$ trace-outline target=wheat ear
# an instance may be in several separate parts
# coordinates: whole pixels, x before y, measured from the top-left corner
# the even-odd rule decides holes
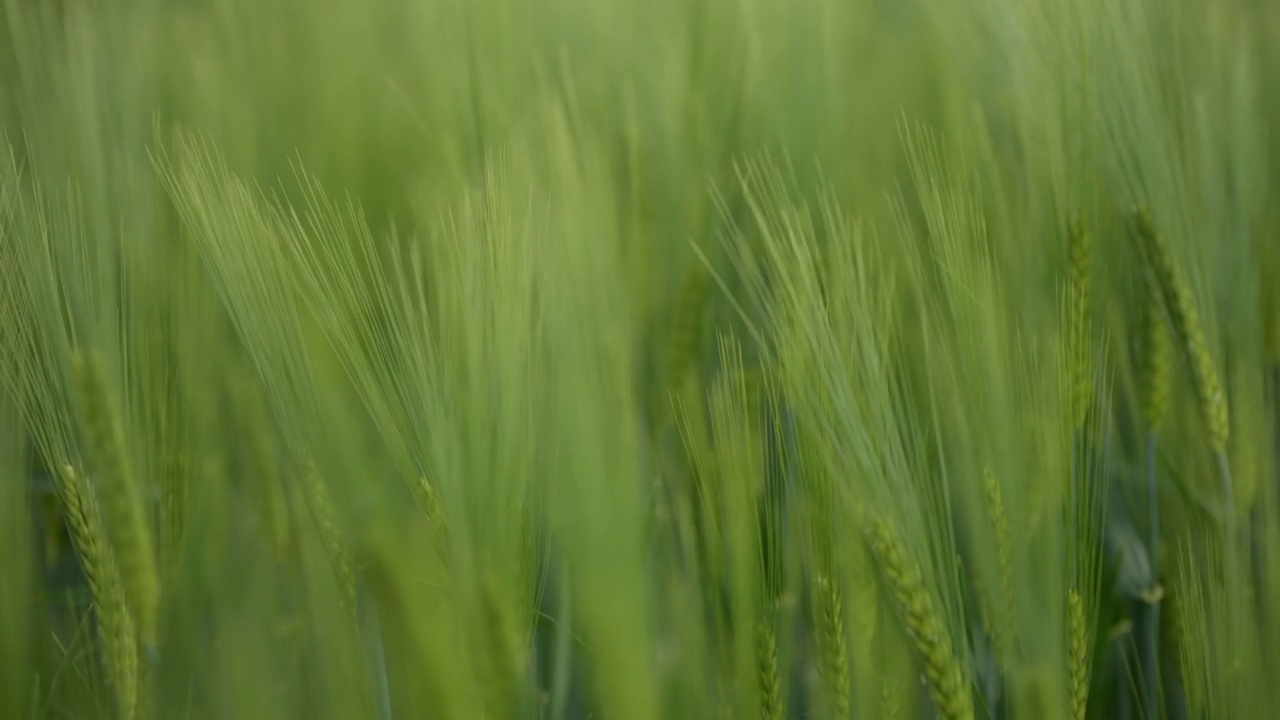
[[[1225,570],[1228,584],[1235,582],[1237,575],[1235,552],[1236,532],[1236,498],[1227,455],[1229,436],[1229,411],[1216,366],[1209,350],[1189,286],[1174,258],[1155,229],[1149,216],[1143,209],[1133,211],[1133,232],[1151,278],[1160,295],[1164,311],[1182,352],[1188,360],[1200,412],[1208,431],[1209,446],[1217,457],[1223,502],[1223,515]]]
[[[1071,720],[1084,720],[1086,714],[1089,686],[1090,662],[1088,648],[1088,628],[1083,600],[1080,594],[1074,587],[1068,590],[1067,604],[1068,636],[1068,665],[1070,714]]]
[[[925,586],[918,566],[907,554],[894,532],[886,522],[877,519],[871,521],[867,530],[868,541],[888,585],[908,634],[923,663],[927,688],[939,714],[945,720],[973,720],[973,706],[970,689],[965,672],[953,649],[951,639],[932,596]]]
[[[999,482],[991,471],[987,470],[984,474],[984,497],[988,518],[994,534],[1000,582],[999,593],[999,605],[1002,615],[993,620],[992,634],[1002,661],[1007,662],[1011,656],[1014,640],[1014,601],[1012,544],[1008,517],[1006,513],[1002,489]]]
[[[76,353],[71,360],[76,391],[84,421],[92,455],[105,529],[119,568],[126,601],[144,648],[154,648],[156,638],[159,586],[153,542],[143,503],[127,450],[120,417],[111,399],[103,360],[95,351],[87,355]]]
[[[1139,375],[1141,404],[1144,418],[1149,429],[1154,431],[1161,423],[1167,407],[1170,391],[1172,363],[1172,348],[1163,313],[1159,291],[1153,288],[1147,301],[1143,304]]]
[[[1148,214],[1141,209],[1133,212],[1133,228],[1144,263],[1160,296],[1162,307],[1182,351],[1188,360],[1201,414],[1207,426],[1210,447],[1216,455],[1225,456],[1229,435],[1229,420],[1227,404],[1216,366],[1211,355],[1189,286],[1174,258],[1156,231]]]
[[[446,535],[447,526],[444,512],[437,493],[427,477],[422,476],[410,485],[416,503],[425,516],[437,542],[442,542]]]
[[[778,653],[776,637],[773,627],[768,621],[761,621],[757,627],[756,642],[757,665],[760,700],[760,711],[762,720],[781,720],[783,713],[782,692],[778,664]]]
[[[1090,240],[1082,219],[1077,216],[1071,220],[1068,230],[1068,322],[1071,382],[1072,428],[1082,428],[1086,421],[1092,395],[1091,338],[1089,305],[1092,265],[1092,250]]]
[[[138,688],[137,648],[133,622],[128,612],[118,569],[110,555],[97,510],[92,501],[92,496],[82,477],[71,466],[63,466],[58,473],[60,491],[66,508],[66,517],[90,592],[104,647],[104,663],[116,693],[121,717],[128,719],[135,717]]]
[[[850,693],[845,631],[843,600],[840,588],[832,578],[821,576],[816,579],[819,597],[821,630],[818,634],[821,651],[821,669],[828,693],[832,711],[839,718],[848,718],[850,710]]]
[[[304,491],[320,539],[333,567],[345,608],[354,615],[356,599],[356,580],[354,564],[340,533],[332,500],[325,482],[312,462],[307,461],[302,475]]]
[[[664,351],[662,370],[663,392],[668,393],[675,392],[697,363],[699,355],[699,344],[702,332],[705,307],[711,286],[709,273],[701,262],[695,262],[690,268],[681,285],[671,311]]]

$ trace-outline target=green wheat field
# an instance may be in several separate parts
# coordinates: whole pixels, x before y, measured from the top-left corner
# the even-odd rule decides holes
[[[0,0],[0,718],[132,720],[644,720],[1269,718],[1280,708],[1280,1],[1254,0]]]

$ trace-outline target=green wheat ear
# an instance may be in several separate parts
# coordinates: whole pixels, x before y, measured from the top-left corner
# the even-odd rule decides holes
[[[833,712],[839,718],[848,718],[850,710],[850,693],[845,633],[843,600],[840,587],[829,577],[821,576],[816,579],[819,604],[819,617],[821,626],[818,637],[821,654],[821,670]]]
[[[1172,348],[1158,291],[1153,288],[1153,292],[1149,294],[1148,301],[1143,304],[1139,375],[1140,379],[1140,397],[1144,418],[1149,428],[1153,430],[1159,427],[1167,407],[1170,390],[1170,381],[1172,366]]]
[[[1071,220],[1068,230],[1068,259],[1069,267],[1068,290],[1068,339],[1071,362],[1071,407],[1073,428],[1081,428],[1085,424],[1092,394],[1091,335],[1089,310],[1092,266],[1092,250],[1089,236],[1081,218],[1077,216]]]
[[[84,479],[72,467],[63,465],[58,472],[59,490],[66,508],[65,515],[91,596],[103,643],[105,670],[116,692],[121,717],[129,719],[135,716],[138,693],[138,658],[134,624],[128,612],[119,571],[111,557],[98,513]]]
[[[683,280],[672,308],[664,350],[662,373],[663,391],[668,393],[676,390],[696,365],[699,357],[699,344],[702,336],[704,312],[711,285],[710,274],[701,262],[694,262]]]
[[[1225,456],[1229,438],[1229,420],[1227,403],[1217,369],[1207,345],[1197,309],[1193,301],[1189,286],[1174,258],[1157,233],[1146,210],[1139,209],[1132,212],[1132,229],[1145,265],[1160,295],[1165,314],[1183,353],[1188,360],[1200,411],[1208,430],[1210,448],[1219,456]]]
[[[111,398],[103,360],[97,352],[86,355],[76,352],[71,363],[76,393],[85,424],[98,486],[107,538],[118,562],[126,603],[135,621],[143,647],[154,648],[156,639],[159,586],[153,542],[144,507],[126,447],[120,416]]]
[[[332,566],[342,594],[343,605],[350,613],[355,613],[356,591],[356,579],[354,563],[339,530],[332,500],[324,480],[313,463],[308,459],[301,475],[307,503],[314,521],[318,535]]]
[[[757,670],[759,687],[761,720],[781,720],[784,710],[780,677],[778,666],[778,653],[776,636],[772,624],[766,620],[759,623],[756,635]]]
[[[419,508],[424,514],[437,541],[442,542],[446,536],[447,526],[444,512],[437,493],[427,477],[422,476],[410,485],[415,501]]]
[[[1000,615],[992,620],[990,630],[1002,661],[1008,662],[1012,654],[1014,618],[1012,540],[1001,487],[991,470],[984,472],[984,497],[988,518],[992,526],[995,540],[1000,581],[998,590]]]
[[[1086,714],[1089,686],[1090,661],[1088,647],[1088,628],[1083,600],[1077,589],[1071,588],[1068,592],[1067,604],[1068,638],[1068,676],[1069,682],[1070,716],[1072,720],[1084,720]]]
[[[888,585],[908,634],[924,666],[923,672],[929,694],[940,716],[946,720],[973,720],[973,704],[966,674],[954,651],[949,633],[930,593],[924,584],[919,566],[910,558],[892,528],[883,520],[873,519],[867,530],[868,543],[879,564],[882,575]]]

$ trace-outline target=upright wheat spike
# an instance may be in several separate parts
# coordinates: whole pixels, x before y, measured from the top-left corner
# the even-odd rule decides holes
[[[1092,391],[1091,334],[1089,316],[1089,304],[1091,277],[1092,253],[1088,235],[1082,219],[1077,216],[1071,220],[1068,232],[1068,255],[1069,267],[1068,290],[1068,322],[1071,382],[1072,428],[1083,428],[1087,417]]]
[[[868,543],[879,564],[884,578],[888,585],[908,634],[924,665],[923,671],[929,693],[940,716],[945,720],[973,720],[973,706],[970,689],[965,672],[953,649],[949,633],[930,593],[925,587],[919,567],[908,555],[890,526],[882,520],[873,519],[867,530]]]
[[[59,487],[66,509],[65,515],[91,595],[103,642],[106,671],[114,687],[122,719],[134,718],[138,694],[138,657],[133,621],[129,615],[118,569],[110,555],[96,507],[92,504],[92,496],[82,477],[68,464],[58,470]]]
[[[776,637],[772,625],[767,621],[761,621],[757,627],[756,647],[761,716],[762,720],[781,720],[783,713],[781,682],[778,667],[778,657]]]
[[[1149,429],[1154,430],[1160,425],[1168,403],[1172,362],[1172,349],[1158,290],[1153,290],[1148,302],[1143,304],[1139,375],[1141,404],[1144,418]]]
[[[1229,435],[1229,419],[1226,397],[1223,392],[1217,369],[1207,344],[1190,288],[1174,258],[1154,229],[1149,215],[1142,209],[1133,212],[1133,229],[1145,264],[1160,295],[1165,314],[1191,369],[1193,384],[1209,435],[1209,445],[1216,455],[1225,456]]]
[[[843,602],[839,586],[830,577],[820,576],[816,581],[819,598],[821,627],[818,636],[821,653],[821,670],[834,714],[839,718],[848,718],[850,710],[850,694],[846,648]]]
[[[702,331],[704,311],[711,285],[710,274],[700,262],[696,262],[689,270],[679,290],[671,312],[665,346],[663,362],[663,380],[664,392],[674,392],[693,368],[698,358],[698,345]]]
[[[345,608],[350,612],[355,613],[356,589],[356,580],[354,564],[340,533],[332,501],[326,485],[313,463],[308,460],[302,474],[304,491],[316,526],[318,535],[329,557],[337,579]]]
[[[1074,587],[1068,590],[1067,612],[1068,628],[1068,661],[1070,716],[1071,720],[1084,720],[1086,714],[1089,685],[1089,676],[1088,629],[1083,601],[1079,593]]]
[[[119,414],[112,401],[103,360],[95,351],[86,356],[77,352],[71,362],[76,391],[89,442],[108,539],[119,566],[126,602],[135,622],[143,648],[154,648],[156,639],[159,585],[152,535],[146,519],[147,515],[129,457]]]
[[[1013,638],[1014,606],[1012,543],[1008,519],[1005,509],[1001,485],[989,469],[984,472],[984,496],[988,517],[993,530],[996,547],[1000,581],[999,586],[999,599],[1000,615],[992,620],[992,634],[1002,661],[1007,663],[1012,652]]]

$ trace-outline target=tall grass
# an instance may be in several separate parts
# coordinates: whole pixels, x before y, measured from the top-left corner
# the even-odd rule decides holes
[[[0,716],[19,718],[891,718],[1267,717],[1280,665],[1280,308],[1276,195],[1280,10],[1257,0],[973,0],[964,3],[864,0],[432,0],[4,1],[0,45],[0,266]]]

